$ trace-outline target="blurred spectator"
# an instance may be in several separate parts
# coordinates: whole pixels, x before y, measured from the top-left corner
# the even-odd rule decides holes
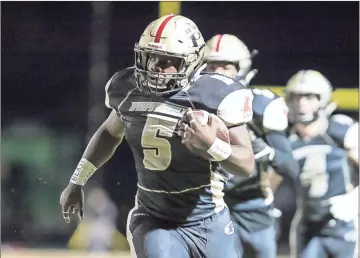
[[[86,192],[85,203],[85,216],[84,220],[80,222],[76,231],[70,240],[69,245],[71,249],[81,249],[89,251],[102,252],[117,249],[127,250],[128,246],[125,238],[118,237],[120,236],[116,229],[116,225],[117,209],[111,201],[104,190],[96,187]]]

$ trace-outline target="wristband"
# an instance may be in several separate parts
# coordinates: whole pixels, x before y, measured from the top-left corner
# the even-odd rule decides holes
[[[84,158],[81,158],[80,162],[78,163],[77,167],[74,172],[70,180],[70,184],[71,183],[78,185],[84,186],[87,181],[90,177],[97,169],[93,164]]]
[[[208,155],[209,154],[218,162],[225,160],[230,157],[232,153],[232,149],[231,145],[225,142],[218,138],[217,137],[211,146],[207,151]]]

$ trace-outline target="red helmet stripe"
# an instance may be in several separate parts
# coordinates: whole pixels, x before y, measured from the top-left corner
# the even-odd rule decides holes
[[[216,49],[216,52],[219,52],[220,42],[223,36],[223,34],[220,34],[217,40],[216,47],[215,51]]]
[[[173,14],[169,16],[165,19],[163,21],[160,25],[156,33],[155,37],[154,42],[159,43],[161,38],[161,36],[165,27],[170,20],[176,16]]]

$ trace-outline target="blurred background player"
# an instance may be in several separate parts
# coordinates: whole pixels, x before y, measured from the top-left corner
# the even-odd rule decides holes
[[[238,257],[233,224],[223,198],[223,189],[227,178],[224,173],[216,171],[220,164],[234,173],[245,177],[252,173],[254,160],[250,139],[244,124],[252,119],[252,93],[237,81],[223,76],[203,75],[193,80],[193,75],[203,60],[205,42],[196,25],[190,20],[182,16],[168,15],[156,20],[148,25],[135,47],[135,66],[116,73],[106,84],[106,106],[114,110],[93,136],[86,149],[67,187],[60,196],[64,219],[69,222],[69,214],[78,212],[83,217],[83,187],[89,177],[110,158],[125,136],[133,152],[138,175],[138,189],[134,208],[129,212],[127,236],[133,256],[154,258],[169,257],[175,258],[198,257]],[[217,127],[215,123],[200,125],[194,117],[192,111],[187,111],[189,107],[202,109],[218,115],[229,128],[230,144],[221,140],[216,137]],[[191,124],[184,126],[179,138],[178,123],[186,115]],[[208,153],[209,161],[189,151]],[[220,92],[219,88],[226,89]]]
[[[275,171],[293,182],[298,173],[298,165],[291,155],[291,145],[283,131],[288,127],[287,115],[288,109],[283,98],[270,91],[253,88],[253,120],[247,125],[252,138],[252,144],[256,162],[255,170],[250,178],[244,178],[237,176],[232,177],[226,185],[225,201],[230,209],[232,218],[236,225],[237,231],[240,237],[243,251],[243,257],[258,257],[271,258],[276,257],[276,237],[273,212],[273,193],[269,186],[267,170],[270,165]],[[252,63],[252,56],[257,52],[256,50],[251,54],[246,45],[234,35],[224,34],[214,35],[207,43],[204,58],[207,65],[204,71],[219,73],[238,80],[247,85],[255,74],[256,70],[250,71]]]
[[[352,258],[355,248],[356,232],[354,226],[354,221],[358,213],[358,187],[354,188],[350,181],[353,164],[358,165],[358,123],[349,117],[341,114],[331,116],[331,112],[335,109],[328,106],[331,105],[332,87],[329,81],[318,71],[310,70],[303,70],[298,72],[289,79],[285,89],[286,99],[289,109],[289,122],[293,125],[290,129],[290,139],[292,143],[294,158],[298,160],[300,167],[300,182],[302,190],[297,202],[298,210],[293,220],[291,242],[293,256],[311,258],[332,257]]]

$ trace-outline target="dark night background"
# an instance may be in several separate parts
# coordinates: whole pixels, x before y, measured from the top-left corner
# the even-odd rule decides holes
[[[3,151],[3,160],[11,170],[16,172],[16,166],[22,163],[18,177],[13,171],[9,178],[2,179],[2,184],[12,177],[15,191],[20,191],[19,183],[29,179],[29,189],[37,189],[40,199],[50,191],[48,199],[37,206],[50,211],[45,216],[54,216],[56,223],[48,222],[41,222],[37,215],[40,211],[35,209],[31,197],[24,197],[24,206],[17,208],[22,217],[14,222],[14,217],[5,223],[19,228],[17,232],[27,231],[26,234],[11,234],[12,228],[8,228],[9,234],[1,234],[5,240],[39,243],[53,239],[61,239],[61,234],[71,234],[75,225],[69,226],[64,225],[57,205],[60,192],[71,174],[84,148],[86,142],[85,135],[88,128],[89,88],[91,25],[94,15],[91,4],[87,2],[1,2],[2,22],[1,26],[2,36],[2,109],[1,120],[3,141],[8,143]],[[323,73],[336,88],[359,88],[359,9],[358,2],[182,2],[181,14],[193,20],[198,26],[206,40],[218,33],[228,33],[237,35],[251,49],[257,49],[260,53],[254,60],[253,66],[260,71],[253,81],[253,85],[284,85],[290,76],[301,69],[316,69]],[[110,6],[108,49],[108,75],[98,87],[97,101],[103,103],[105,96],[103,88],[108,78],[117,71],[133,64],[133,46],[147,25],[158,16],[158,2],[112,2]],[[131,204],[135,177],[131,161],[125,162],[132,155],[125,146],[121,146],[115,157],[104,169],[104,173],[95,177],[93,181],[104,182],[119,206],[124,202]],[[13,147],[17,131],[34,125],[41,139],[43,132],[47,132],[51,143],[48,148],[53,155],[49,155],[48,166],[38,167],[30,161],[24,165],[18,153],[23,152],[26,157],[30,153]],[[44,188],[43,181],[32,180],[37,173],[48,179],[49,188]],[[354,117],[358,116],[357,110],[349,113]],[[67,165],[59,164],[59,155]],[[24,220],[34,221],[30,227]],[[30,137],[35,137],[33,133],[25,132]],[[116,187],[116,182],[120,182],[120,187]],[[16,198],[22,199],[20,192]],[[9,194],[10,202],[14,196]],[[58,231],[58,238],[53,236]],[[39,140],[34,140],[35,146]]]

